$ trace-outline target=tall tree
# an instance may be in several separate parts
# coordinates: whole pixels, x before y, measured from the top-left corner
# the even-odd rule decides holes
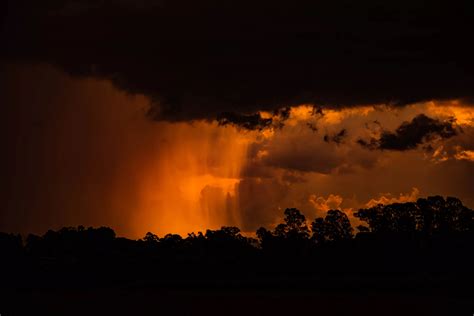
[[[323,243],[329,241],[335,241],[348,240],[353,237],[353,229],[351,225],[350,221],[345,213],[339,210],[329,210],[325,218],[320,217],[315,219],[311,225],[313,236],[312,234],[312,239],[318,243]]]

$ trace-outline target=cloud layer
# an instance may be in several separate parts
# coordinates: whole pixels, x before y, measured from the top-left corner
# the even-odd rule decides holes
[[[308,1],[265,0],[261,1],[164,0],[158,1],[95,1],[79,0],[57,1],[9,0],[7,4],[5,23],[1,33],[3,46],[2,53],[8,60],[44,61],[60,66],[70,74],[110,79],[120,89],[149,96],[153,101],[150,113],[153,119],[175,121],[199,119],[213,119],[227,112],[227,121],[246,122],[252,127],[264,123],[252,115],[261,110],[272,111],[282,107],[305,103],[314,103],[337,108],[343,106],[388,103],[396,105],[434,99],[473,98],[472,46],[469,42],[470,31],[473,27],[472,1],[460,1],[453,5],[418,0],[410,1]]]

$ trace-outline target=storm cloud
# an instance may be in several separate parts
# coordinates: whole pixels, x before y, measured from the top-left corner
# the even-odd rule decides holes
[[[387,131],[383,131],[378,139],[373,137],[369,140],[359,139],[358,143],[364,147],[371,149],[390,150],[396,150],[401,151],[413,149],[424,143],[428,143],[436,138],[447,139],[457,135],[460,131],[459,127],[457,127],[454,120],[441,121],[436,119],[431,118],[423,114],[419,114],[409,122],[404,122],[393,132]]]
[[[84,0],[56,1],[8,0],[1,36],[3,44],[2,54],[8,61],[46,62],[59,66],[70,74],[109,79],[118,87],[130,93],[144,94],[152,99],[150,117],[156,120],[176,121],[217,118],[225,112],[228,118],[243,120],[248,117],[250,126],[261,126],[251,122],[258,111],[272,111],[282,107],[305,103],[314,103],[334,108],[363,104],[404,104],[433,99],[473,98],[473,76],[472,49],[467,31],[473,28],[472,1],[461,1],[447,7],[440,2],[414,1],[299,1],[202,1],[180,0],[142,1],[88,1]]]

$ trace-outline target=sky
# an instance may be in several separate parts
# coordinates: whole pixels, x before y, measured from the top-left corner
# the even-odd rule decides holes
[[[161,235],[172,232],[183,234],[232,224],[249,233],[261,226],[271,227],[280,221],[285,207],[297,207],[311,220],[331,209],[342,209],[356,225],[352,212],[381,203],[405,202],[429,195],[457,196],[469,207],[474,207],[474,73],[468,34],[473,22],[470,2],[445,4],[421,1],[318,1],[154,1],[21,1],[6,1],[0,34],[4,48],[0,54],[0,100],[3,123],[1,127],[2,205],[0,213],[0,232],[40,233],[65,226],[111,226],[120,235],[140,239],[148,230]]]

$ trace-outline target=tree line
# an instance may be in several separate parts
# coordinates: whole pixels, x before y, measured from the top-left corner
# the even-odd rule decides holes
[[[354,229],[347,215],[342,210],[329,210],[324,217],[317,217],[310,224],[298,209],[289,208],[284,211],[283,221],[272,229],[258,228],[255,237],[245,237],[237,227],[230,227],[189,234],[185,237],[173,233],[160,237],[150,232],[138,240],[117,237],[111,228],[66,227],[56,231],[50,230],[42,236],[30,235],[24,240],[18,235],[0,233],[0,250],[2,254],[2,271],[15,271],[19,269],[29,269],[31,277],[41,272],[76,271],[76,275],[108,275],[113,279],[119,275],[132,278],[141,273],[143,278],[167,279],[173,275],[185,278],[199,277],[196,269],[219,278],[229,275],[250,278],[260,278],[264,275],[309,273],[366,274],[417,273],[421,271],[430,273],[468,271],[474,262],[472,252],[474,244],[474,211],[465,206],[458,198],[434,196],[411,202],[380,205],[359,210],[353,214],[363,224]]]

